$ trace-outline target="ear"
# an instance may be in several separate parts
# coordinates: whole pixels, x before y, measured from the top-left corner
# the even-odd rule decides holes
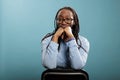
[[[71,26],[75,25],[75,21],[73,21],[71,25],[73,25]]]

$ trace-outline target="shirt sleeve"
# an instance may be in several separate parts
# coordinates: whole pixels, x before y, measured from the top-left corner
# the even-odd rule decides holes
[[[87,39],[85,37],[82,41],[81,39],[82,43],[82,47],[86,50],[85,52],[82,48],[78,49],[78,46],[75,39],[73,40],[71,40],[67,42],[66,43],[69,48],[69,56],[71,64],[71,67],[74,69],[79,69],[83,68],[86,63],[88,55],[89,47],[89,43]]]
[[[42,64],[46,67],[50,69],[56,68],[57,64],[57,60],[58,48],[58,44],[52,41],[50,40],[52,39],[46,39],[42,41]]]

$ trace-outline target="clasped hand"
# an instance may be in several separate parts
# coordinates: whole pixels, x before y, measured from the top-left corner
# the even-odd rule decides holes
[[[61,37],[64,41],[68,41],[70,39],[75,37],[73,36],[71,27],[64,27],[66,28],[59,27],[55,34],[54,35],[52,40],[56,42],[58,42],[58,38]]]

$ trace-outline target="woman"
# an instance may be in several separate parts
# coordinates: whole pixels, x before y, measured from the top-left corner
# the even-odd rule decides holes
[[[64,7],[60,9],[59,9],[55,17],[55,22],[54,20],[55,26],[55,30],[51,33],[47,34],[42,40],[42,62],[43,66],[49,69],[60,68],[66,68],[79,69],[83,68],[86,63],[88,55],[89,48],[89,44],[88,40],[84,37],[78,34],[79,32],[79,22],[78,17],[75,11],[70,7]]]

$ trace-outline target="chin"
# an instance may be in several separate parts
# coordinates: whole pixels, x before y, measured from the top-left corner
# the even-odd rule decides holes
[[[65,28],[67,26],[62,26],[62,28]]]

